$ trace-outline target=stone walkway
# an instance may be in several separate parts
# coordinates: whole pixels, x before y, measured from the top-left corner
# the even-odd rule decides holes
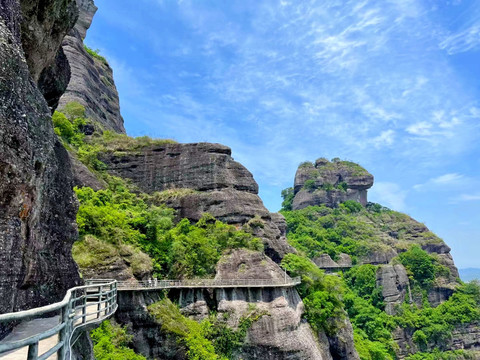
[[[59,316],[55,316],[50,318],[36,319],[22,323],[15,327],[11,333],[0,342],[1,343],[21,340],[52,328],[59,323]],[[28,347],[25,347],[6,354],[0,355],[0,359],[5,360],[27,360]],[[39,355],[44,353],[57,344],[58,340],[58,334],[43,340],[39,344]],[[56,360],[58,355],[54,354],[47,359],[50,360]]]
[[[18,341],[37,334],[48,330],[59,324],[59,316],[53,316],[55,317],[36,319],[21,323],[14,328],[10,334],[0,341],[2,343]],[[5,354],[0,355],[1,360],[27,360],[28,346]],[[39,356],[46,352],[58,343],[58,335],[54,335],[39,342],[39,349],[38,354]],[[87,313],[95,312],[97,308],[96,304],[91,306],[87,306]],[[87,316],[87,321],[96,319],[96,314]],[[57,355],[53,354],[47,360],[57,360]],[[81,318],[76,321],[77,324],[81,322]],[[76,315],[80,315],[79,311]]]

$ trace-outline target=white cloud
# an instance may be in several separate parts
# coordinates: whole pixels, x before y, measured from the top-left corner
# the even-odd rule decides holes
[[[441,49],[446,51],[450,55],[451,55],[477,49],[480,47],[480,24],[477,23],[463,30],[456,33],[450,35],[443,40],[439,45]]]
[[[398,184],[390,182],[376,182],[373,187],[369,191],[369,198],[374,201],[386,205],[394,210],[401,211],[405,211],[407,207],[405,202],[407,194],[407,191],[403,190]]]
[[[480,201],[480,193],[476,193],[478,194],[463,194],[458,197],[458,200],[463,201]]]
[[[422,184],[418,184],[413,186],[414,189],[418,191],[429,190],[434,189],[438,190],[439,189],[450,189],[455,186],[464,185],[469,182],[468,178],[461,174],[455,173],[448,173],[432,178]]]
[[[379,148],[392,145],[394,142],[394,137],[395,133],[393,130],[389,129],[390,130],[383,131],[376,137],[372,139],[372,143],[373,143],[375,147]]]
[[[443,185],[448,184],[457,184],[462,180],[464,179],[464,176],[460,174],[456,173],[449,173],[442,175],[435,178],[431,179],[432,184],[439,184]]]
[[[428,136],[432,134],[432,129],[433,125],[432,124],[425,121],[415,123],[407,127],[406,130],[409,133],[413,135],[422,136]]]

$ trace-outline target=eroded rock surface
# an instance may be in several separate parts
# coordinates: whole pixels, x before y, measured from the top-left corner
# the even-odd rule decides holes
[[[234,160],[231,155],[231,149],[223,145],[207,143],[195,143],[191,144],[174,144],[152,145],[139,150],[129,150],[118,152],[105,153],[100,156],[111,174],[132,180],[141,190],[150,193],[172,189],[188,189],[192,191],[166,201],[167,205],[176,209],[180,218],[184,217],[197,222],[206,211],[218,219],[230,224],[243,225],[256,216],[262,220],[263,224],[253,230],[254,234],[263,239],[267,247],[265,252],[277,262],[287,253],[296,251],[286,242],[285,231],[286,225],[282,215],[269,213],[258,195],[258,186],[250,172],[242,165]]]
[[[84,47],[83,40],[90,25],[97,8],[92,0],[76,0],[79,10],[79,17],[74,27],[68,34],[63,41],[62,46],[70,65],[71,73],[71,77],[66,91],[60,99],[59,108],[61,108],[70,102],[75,101],[85,106],[87,117],[99,124],[102,129],[114,131],[120,133],[125,133],[122,117],[120,113],[120,109],[118,93],[113,78],[113,72],[108,63],[101,59],[95,58],[88,54]]]
[[[385,312],[390,315],[396,315],[396,307],[400,305],[404,302],[409,284],[409,280],[404,266],[400,264],[395,265],[383,265],[378,268],[377,273],[377,286],[382,288],[382,293],[385,304]]]
[[[336,207],[338,204],[347,200],[354,200],[365,206],[367,203],[367,191],[373,184],[373,176],[360,166],[354,163],[334,159],[332,162],[322,158],[316,160],[315,164],[311,163],[303,163],[298,169],[295,176],[294,187],[294,197],[292,205],[293,210],[301,209],[306,207],[324,204],[330,207]]]
[[[36,307],[61,300],[67,289],[80,283],[78,272],[71,255],[72,244],[77,236],[75,217],[77,209],[72,190],[72,176],[68,154],[54,134],[49,107],[35,83],[42,70],[53,61],[62,37],[77,16],[70,1],[59,0],[41,1],[21,1],[6,0],[1,2],[0,11],[0,133],[0,294],[0,313],[15,311]],[[20,34],[20,24],[24,31]]]

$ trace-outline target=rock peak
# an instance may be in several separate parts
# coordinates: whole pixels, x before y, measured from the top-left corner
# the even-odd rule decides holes
[[[365,206],[367,202],[367,191],[373,184],[374,178],[368,171],[356,163],[335,158],[330,161],[325,158],[318,158],[315,163],[309,162],[305,162],[300,165],[295,175],[294,190],[295,198],[294,196],[292,207],[295,210],[309,206],[324,205],[335,208],[338,204],[347,200],[355,200]]]

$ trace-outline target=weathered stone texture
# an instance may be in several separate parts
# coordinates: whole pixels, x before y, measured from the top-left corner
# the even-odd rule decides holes
[[[87,117],[101,125],[106,130],[111,130],[120,133],[125,133],[122,117],[120,113],[119,96],[113,78],[113,72],[108,63],[93,57],[87,53],[84,47],[83,40],[90,25],[97,8],[92,0],[76,0],[79,11],[79,18],[74,27],[64,39],[62,46],[71,68],[71,77],[66,91],[60,99],[59,106],[60,109],[68,103],[73,101],[78,102],[85,106]]]
[[[256,215],[262,219],[264,226],[254,229],[254,235],[262,238],[266,246],[266,252],[274,261],[279,261],[287,253],[296,251],[286,242],[285,232],[286,226],[282,215],[278,214],[272,215],[264,206],[262,201],[258,195],[258,186],[252,175],[246,168],[231,157],[231,149],[223,145],[207,143],[194,143],[192,144],[174,144],[154,145],[138,150],[113,153],[107,153],[100,155],[101,160],[106,164],[110,173],[117,176],[130,179],[142,190],[149,193],[171,189],[192,189],[191,193],[167,201],[167,205],[176,209],[180,218],[187,218],[193,221],[199,220],[203,213],[207,212],[220,220],[230,224],[241,225],[246,223]],[[277,222],[282,229],[278,227]]]
[[[304,163],[298,169],[295,176],[294,187],[295,196],[291,207],[296,210],[311,206],[319,205],[323,204],[330,207],[336,207],[338,204],[347,200],[354,200],[365,206],[367,202],[367,191],[373,184],[373,176],[356,164],[344,161],[336,161],[331,162],[325,159],[321,158],[314,163]],[[309,181],[309,186],[305,187],[306,181]]]
[[[61,300],[68,288],[80,283],[77,267],[71,256],[71,246],[77,235],[75,220],[77,206],[72,193],[72,175],[68,155],[54,133],[48,106],[34,82],[35,78],[55,56],[65,27],[75,20],[75,12],[71,11],[71,1],[20,2],[9,0],[2,0],[0,6],[0,213],[0,313],[35,307]],[[33,33],[28,35],[23,47],[20,36],[21,9],[28,12],[23,14],[22,29],[30,28],[30,20]],[[29,60],[31,75],[24,56]]]
[[[399,306],[404,302],[406,293],[409,286],[409,280],[404,266],[400,264],[394,265],[383,265],[378,268],[377,273],[377,286],[382,288],[382,293],[385,304],[385,312],[390,315],[395,315],[397,306]]]

